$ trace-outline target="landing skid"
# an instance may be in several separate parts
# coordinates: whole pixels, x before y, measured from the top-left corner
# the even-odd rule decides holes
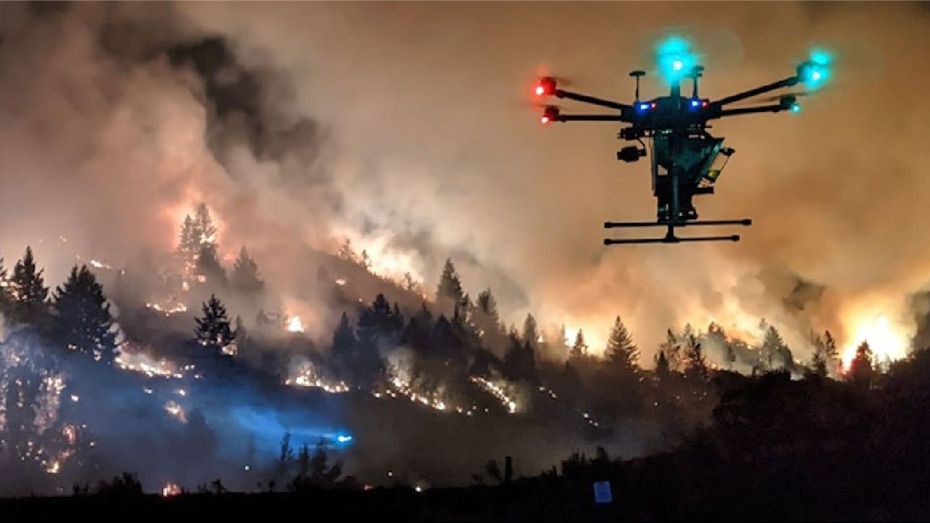
[[[742,219],[738,220],[718,220],[688,221],[630,222],[604,222],[604,229],[617,228],[666,227],[667,231],[666,236],[659,238],[604,239],[604,245],[652,244],[661,243],[667,244],[693,242],[730,241],[735,242],[740,241],[740,235],[713,236],[679,237],[675,235],[675,227],[704,226],[718,226],[729,225],[750,226],[752,223],[751,219]]]

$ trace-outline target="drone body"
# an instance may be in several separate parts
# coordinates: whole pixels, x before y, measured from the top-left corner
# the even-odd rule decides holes
[[[737,115],[786,111],[798,112],[800,108],[795,94],[782,94],[767,104],[733,108],[731,104],[774,91],[803,83],[813,90],[829,77],[828,61],[824,53],[812,54],[812,60],[800,65],[793,76],[714,101],[698,96],[698,81],[704,70],[681,44],[676,49],[659,57],[660,66],[664,66],[670,86],[670,95],[640,101],[639,80],[647,73],[639,70],[629,73],[637,81],[634,103],[625,104],[560,89],[555,78],[541,78],[535,89],[535,94],[540,97],[551,96],[612,109],[612,114],[563,114],[557,106],[546,106],[541,122],[603,121],[620,122],[628,125],[620,130],[618,138],[639,144],[625,147],[616,153],[619,161],[635,162],[648,154],[645,140],[649,142],[653,196],[658,200],[656,222],[605,222],[605,228],[659,226],[667,229],[666,236],[659,238],[605,239],[604,244],[671,243],[702,241],[739,241],[739,235],[692,237],[675,236],[675,227],[718,225],[751,225],[751,219],[698,221],[698,214],[692,202],[694,196],[713,194],[715,184],[734,149],[723,146],[724,138],[712,136],[708,131],[708,121]],[[692,81],[691,97],[681,96],[681,82],[685,79]]]

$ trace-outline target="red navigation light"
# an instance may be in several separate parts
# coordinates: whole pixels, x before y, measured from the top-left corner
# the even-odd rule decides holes
[[[544,113],[540,120],[543,125],[548,124],[554,121],[558,121],[559,117],[559,108],[552,106],[548,106],[544,109]]]
[[[550,96],[554,94],[556,89],[556,82],[554,78],[549,77],[545,77],[540,79],[534,90],[535,95],[540,96]]]

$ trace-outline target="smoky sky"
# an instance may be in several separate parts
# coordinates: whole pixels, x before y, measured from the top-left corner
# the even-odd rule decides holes
[[[914,4],[673,4],[543,3],[286,4],[264,3],[78,4],[37,11],[15,3],[2,6],[0,57],[0,172],[5,194],[0,210],[3,256],[10,261],[30,242],[54,279],[62,277],[77,253],[123,263],[141,250],[170,250],[180,217],[202,199],[218,214],[224,253],[248,243],[270,283],[286,295],[307,282],[303,247],[333,250],[344,237],[433,286],[444,258],[452,255],[471,294],[492,286],[510,322],[532,310],[546,323],[583,327],[600,343],[615,314],[622,314],[648,355],[668,326],[717,320],[726,328],[750,332],[761,317],[782,327],[790,344],[801,348],[810,328],[848,334],[850,317],[881,312],[912,331],[907,296],[923,288],[930,277],[924,228],[928,213],[926,126],[930,104],[920,87],[928,67],[928,11]],[[836,54],[835,81],[803,101],[802,113],[742,117],[714,124],[713,132],[737,150],[712,197],[697,199],[704,218],[754,218],[739,244],[604,248],[602,221],[649,219],[655,211],[645,162],[631,166],[615,161],[616,128],[608,124],[540,126],[528,93],[537,74],[553,74],[569,79],[574,89],[623,100],[632,99],[631,69],[651,69],[653,44],[669,33],[687,34],[701,53],[706,70],[701,93],[712,98],[788,76],[814,45]],[[647,96],[664,94],[662,81],[651,73],[642,86]]]

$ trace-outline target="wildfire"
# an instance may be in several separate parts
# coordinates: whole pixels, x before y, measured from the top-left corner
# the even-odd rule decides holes
[[[161,491],[162,497],[170,497],[177,496],[183,493],[182,488],[178,484],[168,481]]]
[[[874,360],[880,361],[901,359],[906,356],[909,343],[909,337],[904,326],[893,323],[886,314],[876,316],[856,318],[851,327],[847,330],[850,334],[846,337],[848,341],[841,351],[843,367],[847,369],[855,357],[857,347],[863,342],[867,342],[874,356]]]
[[[145,307],[156,311],[162,313],[166,316],[170,316],[174,314],[182,313],[188,310],[185,304],[175,298],[170,298],[160,303],[156,302],[146,302]]]
[[[441,397],[440,392],[422,393],[414,391],[411,386],[399,377],[394,376],[389,379],[390,387],[386,392],[387,396],[395,397],[399,394],[406,397],[412,401],[429,407],[439,411],[446,411],[448,407]]]
[[[349,388],[343,381],[335,382],[329,381],[320,376],[316,371],[314,366],[310,362],[305,362],[300,365],[294,374],[286,379],[285,384],[291,386],[310,387],[319,388],[328,393],[334,394],[348,392]]]
[[[508,413],[512,414],[516,412],[518,405],[515,400],[515,399],[508,395],[507,391],[505,390],[506,384],[499,384],[482,377],[476,376],[472,376],[469,380],[478,385],[483,389],[499,400],[502,405],[507,409]]]
[[[131,353],[127,352],[121,352],[113,361],[120,369],[125,370],[142,373],[149,377],[161,377],[168,378],[181,379],[185,376],[178,370],[176,365],[163,358],[163,359],[156,361],[144,353],[138,352]]]

